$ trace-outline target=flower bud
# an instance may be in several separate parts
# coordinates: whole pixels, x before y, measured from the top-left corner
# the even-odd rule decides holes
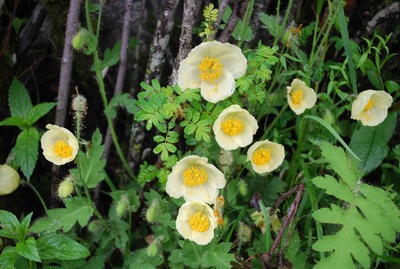
[[[116,206],[116,212],[119,217],[121,217],[125,214],[129,207],[129,200],[127,196],[125,195],[121,197]]]
[[[103,226],[102,225],[100,221],[98,220],[94,220],[90,222],[87,227],[90,232],[92,233],[96,233],[100,231]]]
[[[84,96],[80,94],[77,94],[73,96],[72,102],[71,106],[73,111],[74,111],[77,113],[81,113],[84,115],[86,115],[87,109],[87,100]]]
[[[88,32],[85,29],[81,29],[73,38],[71,44],[72,42],[72,46],[75,50],[79,51],[83,50],[86,45],[87,41],[87,37],[86,37]]]
[[[147,255],[151,257],[155,257],[158,253],[159,252],[157,242],[155,241],[156,242],[152,242],[147,248]]]
[[[156,222],[159,209],[159,202],[156,200],[154,200],[146,212],[146,220],[150,223],[154,223]]]
[[[239,240],[239,244],[241,245],[250,241],[252,232],[250,227],[244,223],[243,222],[239,222],[239,227],[238,229],[237,236]]]
[[[57,193],[60,198],[63,199],[68,197],[73,193],[74,189],[73,177],[70,175],[64,179],[60,184],[58,187]]]
[[[329,125],[333,125],[335,122],[335,117],[331,111],[332,110],[326,109],[324,114],[323,117],[323,118]]]
[[[240,179],[238,183],[238,190],[240,195],[245,196],[249,193],[248,192],[247,184],[244,180]]]
[[[6,164],[2,165],[0,165],[0,195],[6,195],[11,193],[16,190],[20,183],[20,177],[18,173],[15,169],[10,166]]]

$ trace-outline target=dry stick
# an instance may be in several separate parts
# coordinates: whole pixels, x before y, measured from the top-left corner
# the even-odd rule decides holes
[[[367,35],[371,34],[372,32],[376,27],[379,21],[384,18],[387,18],[387,16],[393,13],[399,12],[400,10],[400,3],[398,2],[393,2],[392,4],[379,11],[379,12],[375,14],[373,18],[367,23],[366,27]]]
[[[155,78],[156,79],[160,78],[165,60],[165,54],[169,41],[172,28],[174,24],[174,19],[175,13],[179,0],[164,0],[163,3],[159,20],[158,19],[156,30],[154,35],[152,44],[150,50],[150,54],[145,76],[145,82],[149,83],[151,79]]]
[[[133,0],[126,0],[125,11],[124,16],[121,42],[120,61],[118,70],[116,86],[115,87],[114,96],[122,92],[125,77],[126,69],[127,57],[128,45],[130,30],[130,26],[131,16],[132,10]],[[103,156],[106,160],[109,154],[112,142],[111,132],[109,128],[107,128],[106,136],[105,141],[105,146]],[[111,122],[114,126],[115,119]]]
[[[232,13],[224,29],[219,38],[220,43],[221,42],[228,42],[238,22],[239,18],[243,18],[247,8],[249,1],[250,0],[238,0],[239,1],[236,1],[233,10],[232,8]]]
[[[262,254],[261,258],[262,260],[262,265],[263,269],[269,268],[266,266],[270,266],[269,262],[274,254],[276,249],[280,244],[283,235],[288,225],[291,224],[297,212],[304,190],[304,183],[300,183],[300,184],[282,195],[275,204],[273,208],[271,208],[271,213],[275,211],[277,207],[281,203],[293,193],[297,192],[296,196],[288,211],[281,228],[271,247],[270,252]]]
[[[228,5],[230,1],[231,0],[222,0],[220,4],[219,3],[218,15],[217,19],[214,24],[213,26],[215,30],[215,32],[211,35],[210,36],[210,40],[214,40],[220,24],[224,13],[226,8]]]
[[[182,27],[180,38],[180,44],[178,54],[175,59],[172,74],[170,78],[169,84],[172,85],[177,84],[178,68],[179,70],[180,63],[188,54],[191,48],[192,34],[192,30],[195,19],[194,17],[194,13],[196,5],[194,0],[184,0]]]
[[[56,114],[55,119],[55,124],[60,126],[64,126],[67,112],[67,106],[69,94],[69,88],[71,75],[72,65],[73,51],[71,46],[71,42],[73,38],[77,31],[78,27],[81,0],[71,0],[68,14],[64,45],[61,67],[59,85],[57,100]]]

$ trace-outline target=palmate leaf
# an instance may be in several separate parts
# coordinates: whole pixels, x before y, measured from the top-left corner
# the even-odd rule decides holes
[[[323,208],[318,210],[313,213],[313,218],[318,222],[330,224],[336,224],[338,228],[338,232],[333,234],[327,235],[320,239],[312,246],[314,250],[322,252],[328,252],[327,257],[323,258],[317,263],[315,268],[356,268],[355,260],[364,268],[370,268],[371,264],[371,251],[379,255],[383,254],[385,241],[390,243],[395,241],[397,232],[400,231],[400,211],[394,203],[387,192],[381,188],[368,185],[359,180],[359,175],[363,173],[358,167],[358,163],[348,158],[341,148],[335,147],[324,141],[320,146],[322,151],[322,155],[326,158],[332,169],[340,176],[339,181],[329,175],[322,177],[317,177],[312,180],[317,187],[324,189],[326,193],[333,196],[342,201],[343,206],[339,207],[337,204],[331,204],[329,208]]]

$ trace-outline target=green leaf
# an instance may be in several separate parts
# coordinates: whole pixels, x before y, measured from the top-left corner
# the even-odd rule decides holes
[[[18,135],[16,143],[15,148],[16,153],[15,158],[19,166],[25,177],[29,180],[32,174],[36,164],[38,157],[39,134],[36,128],[32,127],[24,130]]]
[[[203,247],[198,245],[195,243],[185,240],[187,241],[179,241],[179,244],[181,248],[172,250],[168,260],[173,263],[183,263],[187,266],[191,267],[192,268],[198,268],[203,264],[204,260],[200,256],[203,252]]]
[[[64,235],[60,234],[48,234],[40,237],[37,241],[37,246],[39,254],[42,260],[50,259],[65,260],[73,260],[78,259],[85,258],[91,254],[88,249],[74,240]]]
[[[23,84],[19,82],[15,77],[10,87],[8,100],[11,113],[12,116],[15,117],[26,118],[26,117],[31,109],[32,109],[32,105],[30,97]]]
[[[317,177],[313,179],[312,180],[312,181],[316,186],[320,188],[325,189],[327,194],[332,195],[339,199],[343,200],[350,203],[354,202],[354,195],[352,191],[344,184],[341,183],[331,176],[329,175],[324,176],[326,177]]]
[[[102,157],[104,149],[104,145],[101,145],[102,137],[100,131],[97,129],[92,137],[91,146],[86,154],[82,152],[78,152],[78,162],[79,170],[82,182],[89,188],[95,188],[99,182],[101,182],[105,177],[105,173],[104,169],[106,162]]]
[[[18,254],[27,259],[30,260],[38,262],[41,262],[41,260],[38,253],[36,245],[36,239],[35,241],[34,237],[29,237],[26,241],[18,242],[16,245],[16,249]]]
[[[3,250],[0,256],[0,268],[5,269],[15,269],[15,267],[14,265],[16,261],[19,256],[15,247],[8,247]]]
[[[118,63],[118,62],[120,58],[121,42],[119,41],[117,42],[116,42],[112,49],[107,48],[104,53],[104,58],[101,62],[101,66],[100,64],[101,69],[112,66]]]
[[[230,268],[232,267],[230,263],[234,261],[236,261],[233,254],[229,253],[230,249],[231,249],[232,243],[226,242],[224,242],[219,244],[212,247],[212,249],[205,251],[202,257],[203,262],[203,266],[208,267],[210,267],[220,269]]]
[[[25,125],[26,124],[25,119],[24,119],[20,117],[10,117],[5,119],[1,121],[0,122],[0,126],[16,126],[21,127]]]
[[[4,210],[0,210],[0,226],[1,228],[0,233],[0,237],[4,237],[14,239],[19,227],[21,225],[15,215],[11,213]]]
[[[72,197],[74,198],[65,199],[63,200],[67,208],[52,209],[47,211],[48,216],[37,221],[28,229],[32,232],[39,233],[45,231],[54,231],[63,228],[63,232],[68,232],[75,224],[77,221],[81,227],[86,226],[90,218],[93,214],[94,210],[92,206],[88,204],[85,198],[81,197]]]
[[[33,213],[30,213],[23,219],[18,228],[17,235],[17,237],[16,237],[19,241],[23,241],[26,237],[26,233],[27,234]]]
[[[56,106],[57,104],[56,102],[53,102],[49,103],[41,103],[33,107],[29,112],[27,116],[27,122],[31,125],[32,125],[38,120],[49,112],[52,108]]]
[[[384,122],[377,126],[371,127],[363,126],[356,130],[353,135],[350,146],[353,151],[360,157],[361,161],[361,168],[366,174],[372,171],[377,168],[388,154],[389,148],[387,144],[393,133],[396,125],[396,113],[390,113],[387,117]]]

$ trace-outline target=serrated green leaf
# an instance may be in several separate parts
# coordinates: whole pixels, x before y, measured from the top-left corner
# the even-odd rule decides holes
[[[15,158],[19,166],[25,177],[29,180],[32,174],[36,164],[38,157],[39,134],[36,128],[32,127],[24,130],[18,135],[16,143],[15,148],[16,153]]]
[[[205,251],[202,257],[203,262],[203,266],[221,269],[231,268],[231,262],[236,261],[236,260],[233,254],[229,252],[232,245],[231,243],[227,242],[222,242],[224,243],[220,243],[217,245],[213,246],[213,248],[207,251]]]
[[[329,175],[324,176],[326,177],[317,177],[312,180],[312,181],[316,186],[325,190],[327,194],[332,195],[339,199],[343,200],[350,203],[354,202],[354,195],[352,191],[345,185],[340,183],[336,179]]]
[[[121,42],[122,41],[117,41],[113,47],[112,49],[107,48],[104,53],[104,59],[101,61],[100,68],[103,69],[117,64],[120,58]]]
[[[366,174],[377,168],[382,162],[386,156],[389,150],[387,143],[391,137],[394,131],[396,124],[396,113],[390,113],[387,117],[384,122],[377,126],[373,127],[362,126],[354,132],[350,146],[351,148],[357,155],[361,160],[361,168]]]
[[[31,109],[32,109],[32,105],[30,97],[24,86],[18,79],[14,78],[14,79],[10,87],[8,100],[11,113],[11,116],[15,117],[26,118],[26,117]]]
[[[7,247],[9,248],[5,248],[0,255],[0,268],[5,269],[15,269],[15,267],[14,265],[19,255],[18,254],[15,247]]]
[[[18,230],[20,223],[19,221],[14,214],[4,210],[0,210],[0,222],[1,228],[0,233],[0,237],[4,237],[13,239]]]
[[[74,197],[63,200],[67,208],[52,209],[47,211],[48,216],[37,221],[28,229],[32,232],[39,233],[43,231],[55,231],[63,227],[63,232],[68,232],[75,224],[77,221],[82,227],[86,226],[90,218],[93,214],[93,207],[88,204],[85,198],[81,197]]]
[[[40,237],[37,241],[37,247],[39,255],[42,260],[52,259],[63,260],[73,260],[78,259],[85,258],[90,255],[89,250],[85,247],[72,239],[64,235],[60,234],[48,234]]]
[[[18,242],[16,245],[16,249],[18,254],[27,259],[30,260],[38,262],[41,262],[41,260],[38,253],[36,243],[36,239],[35,241],[34,237],[29,237],[26,241]]]
[[[20,117],[10,117],[5,119],[1,121],[0,122],[0,126],[16,126],[21,127],[25,125],[26,123],[25,119],[24,119]]]
[[[27,118],[27,122],[31,125],[32,125],[38,120],[49,112],[52,108],[56,106],[58,104],[55,102],[51,102],[53,103],[41,103],[33,107],[29,112],[26,118]]]
[[[203,263],[204,262],[199,255],[199,254],[203,253],[203,247],[189,241],[179,241],[180,249],[175,249],[171,251],[171,255],[169,256],[168,260],[173,263],[183,263],[187,266],[191,267],[192,268],[199,268]]]
[[[92,137],[91,146],[86,154],[82,152],[78,152],[78,162],[79,170],[82,182],[89,188],[95,188],[99,182],[101,182],[105,177],[105,173],[104,169],[106,162],[102,157],[104,149],[104,145],[101,145],[102,137],[100,131],[97,129]]]
[[[18,228],[17,235],[16,233],[16,237],[19,241],[23,241],[25,239],[31,220],[31,216],[32,218],[33,213],[30,213],[22,220]]]

